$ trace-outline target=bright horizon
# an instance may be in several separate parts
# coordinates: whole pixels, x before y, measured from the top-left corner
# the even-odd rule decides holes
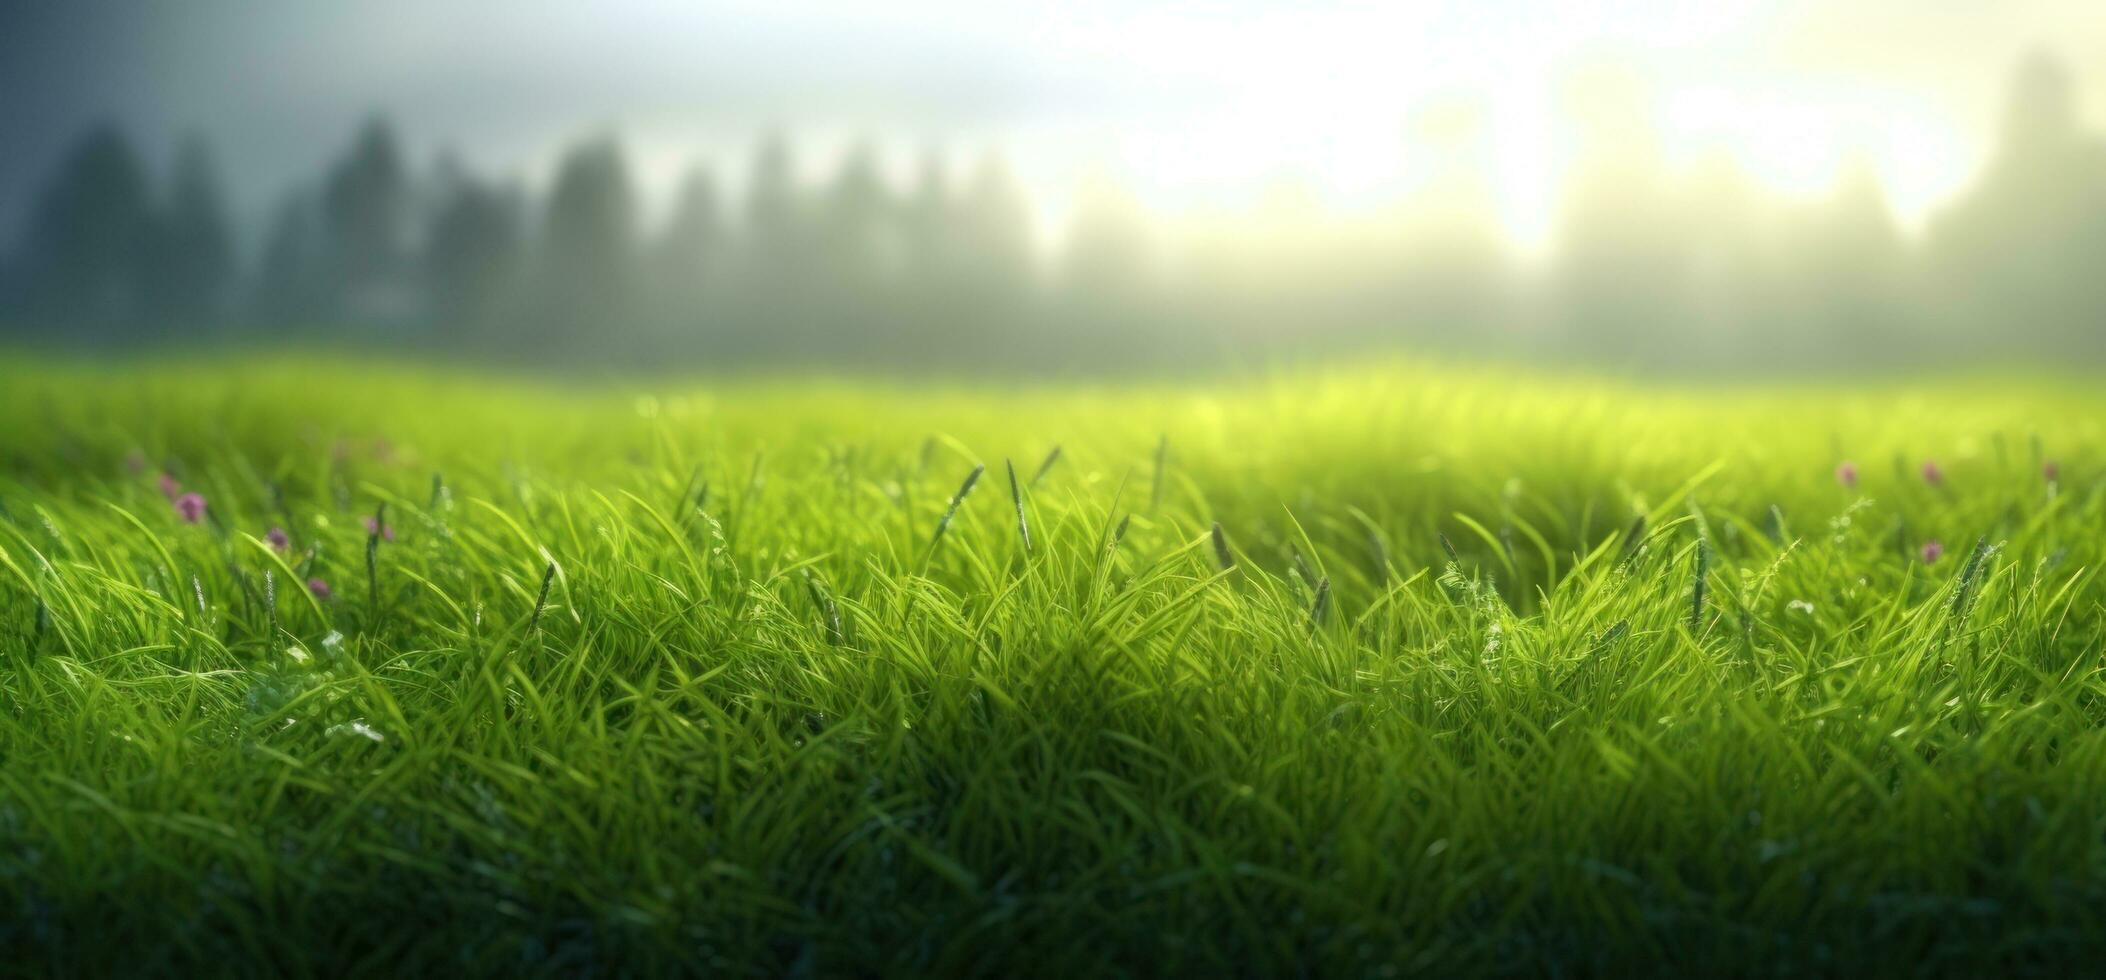
[[[1413,134],[1471,117],[1482,133],[1474,165],[1515,248],[1527,255],[1546,245],[1575,151],[1572,81],[1611,72],[1647,92],[1662,159],[1673,172],[1728,158],[1757,185],[1789,198],[1819,199],[1850,166],[1876,174],[1899,225],[1913,233],[1979,169],[2011,71],[2029,50],[2046,50],[2072,65],[2080,118],[2098,127],[2106,72],[2085,71],[2106,48],[2106,22],[2072,0],[2008,4],[1735,0],[1718,4],[1522,2],[1387,5],[1329,4],[1286,14],[1251,4],[1087,4],[1032,10],[924,0],[873,13],[820,3],[614,4],[620,11],[387,3],[335,10],[270,8],[239,19],[101,10],[64,22],[18,24],[24,57],[9,56],[15,98],[57,97],[25,120],[21,152],[0,176],[0,228],[12,232],[63,143],[94,118],[116,118],[161,165],[182,133],[197,131],[216,147],[240,225],[253,230],[281,196],[343,150],[359,120],[378,110],[395,121],[418,168],[449,147],[478,171],[543,188],[563,148],[585,134],[611,131],[623,140],[649,215],[660,215],[689,167],[704,166],[735,191],[758,134],[778,127],[793,139],[805,178],[821,181],[850,144],[869,142],[896,186],[905,187],[931,147],[960,171],[987,152],[1002,153],[1030,192],[1041,238],[1056,237],[1078,187],[1106,174],[1170,221],[1252,215],[1287,186],[1328,214],[1363,215],[1396,202],[1434,167]],[[81,57],[121,63],[95,85],[58,93],[57,75]]]

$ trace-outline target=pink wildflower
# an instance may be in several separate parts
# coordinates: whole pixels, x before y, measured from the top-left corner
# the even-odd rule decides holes
[[[1922,561],[1926,564],[1936,563],[1942,556],[1945,549],[1941,542],[1935,539],[1931,539],[1923,544],[1920,551]]]
[[[1857,466],[1854,462],[1845,460],[1836,467],[1835,475],[1838,482],[1847,489],[1853,490],[1857,488],[1859,480],[1859,471]]]
[[[172,504],[185,523],[195,524],[201,521],[207,509],[206,500],[200,494],[189,492],[176,497]]]
[[[174,502],[181,492],[181,484],[171,475],[163,471],[158,477],[157,484],[159,490],[169,501]]]
[[[2054,460],[2046,460],[2042,466],[2042,476],[2049,484],[2059,482],[2059,464]]]
[[[289,550],[290,543],[289,536],[282,527],[274,526],[268,530],[264,538],[273,550],[282,554]]]
[[[364,528],[369,536],[377,535],[386,541],[393,542],[395,537],[392,525],[382,523],[372,516],[368,516],[363,519]]]
[[[1926,460],[1922,465],[1920,470],[1923,481],[1931,487],[1942,487],[1945,480],[1945,475],[1941,466],[1934,460]]]
[[[332,597],[332,590],[324,580],[318,577],[310,577],[305,584],[315,598],[326,601]]]

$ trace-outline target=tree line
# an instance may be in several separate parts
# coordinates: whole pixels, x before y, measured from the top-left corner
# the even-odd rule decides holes
[[[1725,158],[1677,174],[1666,166],[1637,92],[1610,93],[1592,112],[1545,269],[1525,270],[1507,249],[1470,125],[1418,134],[1435,175],[1394,207],[1348,227],[1291,212],[1235,234],[1173,234],[1114,182],[1084,188],[1057,256],[1038,256],[1025,191],[996,155],[958,174],[932,154],[905,191],[894,190],[871,147],[850,148],[821,187],[799,182],[793,146],[779,134],[758,142],[735,201],[706,169],[688,176],[664,219],[646,226],[623,147],[612,136],[583,140],[566,151],[545,194],[479,175],[451,158],[419,171],[384,118],[367,122],[322,176],[281,203],[252,262],[240,262],[211,151],[195,139],[181,147],[165,180],[155,179],[121,130],[101,125],[83,135],[47,181],[19,243],[0,267],[0,322],[13,338],[116,346],[253,338],[451,350],[493,359],[646,364],[767,362],[939,367],[1100,368],[1400,345],[1665,367],[1839,366],[1986,355],[2099,359],[2106,347],[2106,148],[2078,123],[2068,72],[2039,55],[2015,72],[1996,143],[1977,178],[1912,242],[1898,231],[1876,179],[1860,170],[1820,202],[1791,203],[1767,194]]]

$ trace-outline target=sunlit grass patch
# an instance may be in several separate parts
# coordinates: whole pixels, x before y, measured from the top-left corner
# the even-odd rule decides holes
[[[0,754],[0,881],[5,949],[51,970],[581,971],[617,956],[638,971],[922,973],[1619,971],[1665,961],[1690,972],[2050,969],[2095,961],[2106,900],[2106,767],[2098,565],[2106,523],[2098,396],[2044,382],[1694,392],[1404,365],[1127,389],[908,387],[818,379],[672,386],[568,386],[395,368],[275,361],[98,370],[29,364],[0,369]]]

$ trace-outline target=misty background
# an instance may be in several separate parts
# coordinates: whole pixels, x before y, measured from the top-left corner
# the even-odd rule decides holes
[[[1698,11],[1643,3],[1321,4],[1289,14],[1253,5],[1083,4],[1040,10],[915,2],[877,13],[820,5],[239,4],[87,4],[0,12],[0,343],[123,351],[205,344],[318,344],[542,364],[1118,370],[1403,349],[1672,370],[1851,370],[1999,359],[2086,366],[2106,358],[2106,131],[2089,113],[2106,78],[2106,22],[2078,3],[1723,3]]]

